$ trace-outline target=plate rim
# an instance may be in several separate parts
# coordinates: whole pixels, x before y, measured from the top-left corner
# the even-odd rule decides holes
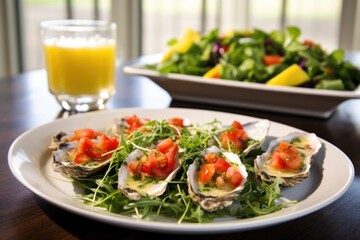
[[[136,111],[160,111],[171,112],[172,110],[183,111],[209,112],[248,118],[253,119],[260,119],[255,117],[235,113],[231,113],[209,110],[182,108],[168,108],[164,109],[154,108],[124,108],[119,109],[86,113],[75,115],[65,119],[56,119],[50,122],[33,128],[26,131],[16,138],[11,145],[8,152],[8,164],[13,175],[19,182],[29,190],[38,196],[52,204],[63,209],[71,212],[91,219],[101,221],[119,227],[124,227],[132,229],[138,229],[155,232],[188,234],[215,233],[222,233],[240,231],[255,229],[285,222],[298,218],[319,210],[324,207],[334,202],[344,194],[352,184],[354,177],[354,166],[350,160],[338,147],[319,137],[320,140],[330,146],[336,151],[344,157],[344,160],[347,165],[348,174],[346,177],[346,183],[338,190],[336,194],[322,202],[315,204],[310,208],[304,209],[307,211],[297,211],[291,212],[284,216],[280,212],[282,211],[259,217],[238,220],[234,225],[234,221],[226,222],[206,223],[180,223],[182,224],[158,222],[143,220],[136,221],[133,219],[123,219],[119,216],[127,217],[120,214],[93,212],[86,209],[64,203],[55,199],[55,201],[50,196],[39,191],[17,174],[15,167],[11,162],[13,157],[13,153],[18,143],[25,136],[56,123],[66,122],[69,119],[90,117],[100,115],[104,112],[111,115],[116,113]],[[272,121],[269,122],[296,129],[292,126]],[[72,198],[74,196],[66,196]]]

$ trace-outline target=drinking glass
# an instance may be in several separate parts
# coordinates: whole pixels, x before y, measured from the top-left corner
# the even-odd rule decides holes
[[[50,20],[41,23],[41,33],[43,42],[49,89],[64,110],[83,112],[94,110],[103,109],[107,100],[115,94],[116,58],[116,24],[111,22],[91,20]]]

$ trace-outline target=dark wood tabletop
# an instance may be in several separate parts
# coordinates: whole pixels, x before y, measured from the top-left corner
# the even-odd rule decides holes
[[[117,93],[106,105],[108,109],[115,109],[132,107],[153,108],[175,107],[205,109],[229,112],[267,119],[292,126],[315,134],[336,146],[349,157],[355,167],[355,178],[348,190],[337,200],[329,205],[315,212],[294,220],[260,229],[223,234],[199,235],[173,235],[141,231],[119,227],[82,217],[59,208],[44,200],[23,186],[12,174],[9,168],[7,155],[12,142],[20,135],[28,130],[59,118],[66,117],[71,114],[62,110],[48,90],[45,70],[41,70],[29,72],[13,77],[0,80],[0,191],[0,239],[156,239],[160,238],[203,239],[332,239],[360,239],[360,115],[360,100],[349,100],[340,105],[330,118],[324,119],[283,114],[270,112],[186,102],[174,101],[167,92],[145,77],[125,76],[121,70],[124,65],[120,65],[117,77]]]

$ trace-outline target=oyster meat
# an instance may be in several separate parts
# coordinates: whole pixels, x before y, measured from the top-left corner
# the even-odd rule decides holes
[[[194,202],[201,206],[201,208],[207,211],[213,211],[221,209],[232,204],[235,198],[237,198],[244,187],[248,174],[244,165],[241,161],[238,155],[230,152],[225,152],[216,147],[216,145],[202,151],[202,158],[194,161],[189,167],[187,173],[187,177],[188,191],[190,196]],[[207,176],[210,171],[214,174],[207,177]],[[214,170],[210,170],[213,168],[214,166]]]
[[[97,148],[96,151],[99,151],[99,144],[103,144],[105,140],[107,145],[103,151],[94,153],[96,155],[89,156],[85,154],[81,157],[82,161],[78,161],[78,152],[79,142],[82,141],[81,138],[74,138],[74,133],[70,132],[65,132],[61,131],[53,137],[49,148],[52,152],[52,156],[53,160],[52,167],[54,170],[59,172],[66,177],[70,177],[74,178],[79,177],[87,177],[92,175],[96,173],[101,170],[108,165],[111,160],[111,154],[106,155],[102,156],[102,154],[115,149],[118,144],[118,140],[115,138],[109,138],[103,134],[89,129],[81,129],[78,131],[86,131],[94,133],[93,138],[86,140],[90,144]],[[104,144],[100,147],[104,149]],[[88,148],[91,152],[90,146]],[[112,146],[108,145],[111,144]]]
[[[118,189],[129,198],[136,201],[137,200],[144,196],[148,196],[153,197],[162,195],[166,189],[169,181],[174,179],[180,167],[179,155],[178,154],[179,150],[177,144],[168,138],[169,139],[162,140],[159,144],[164,141],[171,141],[174,147],[168,150],[164,151],[158,147],[158,145],[146,150],[144,149],[137,149],[130,154],[129,155],[119,169],[118,180]]]
[[[266,151],[255,159],[254,166],[256,173],[263,181],[271,183],[278,177],[281,177],[283,181],[281,185],[288,187],[292,187],[298,184],[305,179],[309,177],[310,173],[310,169],[314,161],[314,157],[318,152],[321,147],[321,143],[314,133],[294,132],[282,137],[278,138],[271,141]]]

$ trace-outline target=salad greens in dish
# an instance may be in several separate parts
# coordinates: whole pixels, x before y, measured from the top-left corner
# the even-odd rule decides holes
[[[217,29],[211,31],[203,35],[191,29],[186,29],[183,35],[177,39],[173,39],[168,42],[169,47],[161,62],[146,66],[162,74],[173,73],[201,76],[208,78],[216,78],[248,82],[262,83],[270,85],[293,86],[321,89],[344,90],[354,90],[360,84],[360,72],[358,68],[344,59],[344,51],[340,49],[327,53],[319,44],[309,40],[300,40],[301,30],[294,26],[290,26],[284,31],[276,30],[269,33],[259,29],[244,31],[232,31],[221,35]]]
[[[179,222],[210,222],[217,218],[227,217],[248,218],[270,214],[297,202],[282,199],[281,188],[284,182],[282,177],[272,176],[272,182],[263,181],[258,175],[254,166],[255,158],[265,152],[261,149],[267,135],[270,123],[267,119],[243,124],[235,120],[231,125],[225,125],[217,119],[202,125],[177,117],[160,121],[142,118],[132,115],[116,120],[114,125],[101,132],[89,128],[78,129],[68,133],[60,132],[53,137],[50,147],[52,151],[54,171],[59,171],[84,190],[78,197],[91,206],[104,208],[113,213],[135,216],[140,219],[155,219],[162,216],[174,218]],[[272,156],[274,163],[268,164],[273,167],[273,172],[286,172],[287,178],[290,172],[299,172],[303,167],[302,153],[289,143],[280,152]],[[298,149],[307,149],[309,145],[306,141]]]

